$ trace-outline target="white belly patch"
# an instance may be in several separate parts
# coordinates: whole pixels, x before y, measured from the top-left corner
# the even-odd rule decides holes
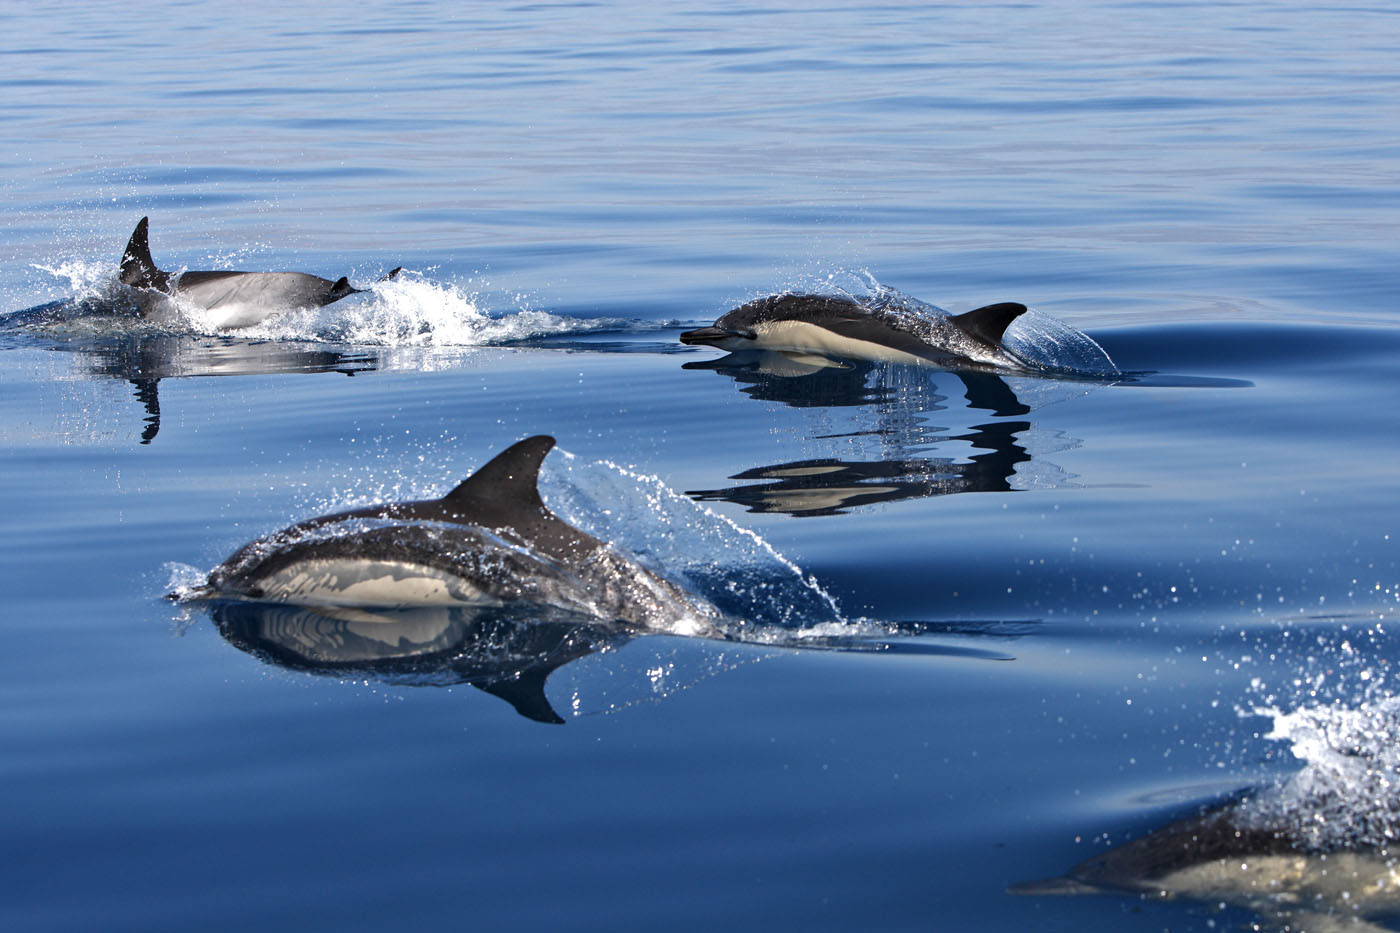
[[[302,562],[269,575],[259,583],[263,598],[284,603],[314,607],[372,607],[385,609],[439,606],[498,606],[501,602],[460,576],[421,565],[395,561],[335,560],[315,560]]]
[[[800,321],[779,321],[757,325],[754,329],[757,338],[746,342],[752,348],[820,353],[840,357],[902,363],[916,363],[927,362],[922,357],[873,342],[843,337],[824,328]]]

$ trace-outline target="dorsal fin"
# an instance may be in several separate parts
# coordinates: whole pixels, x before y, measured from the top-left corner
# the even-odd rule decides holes
[[[332,284],[322,302],[323,305],[332,303],[352,294],[359,292],[360,290],[353,287],[348,281],[348,277],[342,276]]]
[[[1014,319],[1027,311],[1027,306],[1013,302],[1004,302],[977,308],[949,319],[963,332],[974,339],[993,348],[1000,348],[1004,332]]]
[[[148,238],[148,217],[143,217],[138,223],[128,242],[120,263],[120,281],[125,285],[142,288],[153,288],[165,290],[170,276],[157,268],[150,253]]]
[[[537,488],[539,470],[545,457],[555,444],[555,438],[545,435],[538,435],[519,441],[492,459],[443,497],[442,501],[447,504],[463,503],[473,500],[483,500],[494,503],[511,502],[532,505],[543,509],[543,503]]]

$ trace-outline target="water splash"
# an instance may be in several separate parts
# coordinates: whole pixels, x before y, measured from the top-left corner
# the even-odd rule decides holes
[[[98,298],[109,298],[115,296],[122,287],[113,274],[112,263],[106,262],[72,259],[53,265],[34,264],[30,267],[59,279],[67,279],[70,297],[75,301]]]
[[[1028,367],[1048,372],[1080,376],[1112,378],[1120,375],[1120,371],[1105,351],[1091,338],[1077,329],[1045,313],[1031,309],[1012,322],[1003,336],[1003,346],[1009,353],[1025,363]]]
[[[65,296],[40,305],[0,314],[0,330],[11,332],[34,332],[63,337],[100,337],[114,334],[140,336],[167,332],[165,328],[138,318],[132,292],[116,280],[109,263],[69,260],[52,266],[35,264],[33,268],[67,282],[67,288],[55,287]]]
[[[168,578],[164,590],[173,596],[178,603],[185,603],[206,585],[207,572],[187,563],[177,562],[167,562],[162,566]]]
[[[1289,743],[1291,754],[1303,762],[1302,769],[1274,788],[1269,789],[1241,806],[1242,823],[1285,829],[1291,838],[1309,850],[1332,851],[1363,847],[1384,849],[1400,842],[1400,698],[1390,697],[1352,707],[1330,706],[1305,708],[1286,713],[1262,707],[1254,712],[1273,718],[1273,727],[1266,738]]]
[[[1361,848],[1385,849],[1400,842],[1400,696],[1392,696],[1388,659],[1394,646],[1383,621],[1367,625],[1342,624],[1334,631],[1314,635],[1301,669],[1276,690],[1257,677],[1250,686],[1260,702],[1240,713],[1269,718],[1273,725],[1263,738],[1287,744],[1287,751],[1302,764],[1301,769],[1266,788],[1239,806],[1242,823],[1279,830],[1305,849],[1324,852]]]
[[[403,347],[463,347],[508,344],[548,336],[604,332],[623,329],[634,323],[614,318],[584,319],[524,308],[505,313],[490,313],[481,306],[479,298],[453,283],[440,283],[410,272],[389,281],[372,284],[366,294],[323,307],[277,315],[241,334],[284,340],[310,339],[370,346]]]
[[[777,628],[790,636],[827,623],[845,623],[835,599],[799,567],[761,537],[667,486],[660,478],[608,461],[589,461],[558,450],[541,471],[540,491],[550,508],[564,520],[601,539],[616,543],[652,570],[678,580],[730,616],[728,634],[746,640],[764,640],[759,633]]]

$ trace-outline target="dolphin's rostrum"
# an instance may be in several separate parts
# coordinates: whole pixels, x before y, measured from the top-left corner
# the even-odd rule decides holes
[[[711,345],[728,351],[771,350],[859,359],[1021,369],[1025,366],[1002,347],[1002,337],[1013,320],[1028,310],[1023,304],[1009,302],[990,305],[954,316],[917,312],[909,308],[839,296],[788,293],[763,297],[731,310],[710,326],[681,333],[682,343]]]
[[[229,270],[169,272],[158,269],[151,255],[148,238],[149,218],[142,217],[131,236],[121,259],[119,276],[122,283],[137,290],[137,305],[143,317],[158,317],[171,314],[170,301],[202,311],[216,313],[215,326],[221,329],[233,329],[255,325],[276,312],[325,306],[362,290],[351,286],[345,276],[333,281],[302,272],[246,272]],[[383,278],[392,279],[401,269],[396,268]]]
[[[334,610],[397,609],[437,606],[458,607],[543,606],[644,630],[709,635],[719,611],[600,540],[559,519],[546,507],[536,487],[542,461],[555,444],[553,437],[534,436],[513,444],[440,499],[378,505],[308,519],[243,546],[209,574],[206,586],[178,598],[251,600]]]

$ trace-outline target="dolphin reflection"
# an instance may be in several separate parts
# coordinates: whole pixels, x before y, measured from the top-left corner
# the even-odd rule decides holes
[[[818,355],[746,350],[719,359],[684,363],[682,368],[714,371],[734,379],[748,396],[804,409],[868,407],[873,414],[848,433],[814,435],[813,439],[871,437],[877,449],[873,459],[838,457],[806,459],[753,467],[730,475],[731,480],[766,480],[759,484],[687,492],[698,501],[731,501],[753,512],[779,512],[797,516],[827,516],[869,504],[968,492],[997,492],[1025,488],[1016,478],[1019,467],[1035,459],[1027,439],[1036,428],[1030,420],[993,421],[954,431],[928,424],[927,415],[950,411],[948,384],[960,386],[969,410],[986,411],[999,418],[1023,417],[1033,410],[1003,376],[989,372],[951,372],[874,361],[836,360]],[[1041,381],[1027,389],[1040,401],[1088,391],[1084,383]],[[933,448],[952,442],[969,444],[977,451],[963,458],[928,455]],[[1039,463],[1037,485],[1058,485],[1068,478],[1053,464]],[[1056,450],[1077,445],[1078,441],[1051,433]]]
[[[344,678],[364,678],[405,685],[470,685],[507,701],[521,716],[542,723],[564,723],[544,693],[547,676],[563,665],[593,653],[618,648],[632,637],[625,629],[543,606],[523,623],[519,611],[448,607],[390,611],[312,609],[278,604],[229,601],[210,604],[210,613],[221,635],[236,647],[265,661],[289,669]]]
[[[294,671],[349,680],[370,680],[397,686],[442,686],[469,685],[506,701],[523,717],[539,723],[564,724],[545,693],[547,679],[558,669],[593,654],[615,651],[644,634],[630,626],[551,607],[424,607],[394,610],[311,608],[264,602],[214,600],[203,604],[225,641],[268,664]],[[969,641],[986,638],[1002,643],[1034,632],[1035,622],[978,622],[906,622],[882,624],[879,636],[859,626],[806,634],[760,625],[717,640],[717,644],[746,644],[757,649],[787,649],[858,653],[890,653],[1010,662],[1012,657],[993,647],[979,647]]]
[[[381,354],[370,349],[341,350],[320,343],[167,333],[133,328],[134,312],[126,300],[112,296],[62,300],[0,316],[0,334],[21,333],[37,338],[45,348],[70,352],[78,362],[76,369],[84,376],[127,380],[145,412],[140,444],[150,445],[161,429],[159,386],[161,380],[194,376],[225,376],[337,372],[349,375],[381,368]]]
[[[768,480],[762,484],[711,490],[695,490],[685,493],[698,501],[730,501],[756,513],[778,512],[798,516],[820,516],[841,514],[851,508],[883,502],[971,492],[1001,492],[1014,490],[1011,480],[1017,465],[1031,460],[1030,454],[1017,441],[1018,434],[1030,430],[1029,422],[997,422],[978,426],[973,433],[948,439],[968,442],[990,452],[972,455],[965,463],[951,458],[896,458],[880,461],[846,461],[832,458],[797,461],[753,468],[728,477],[737,480]]]
[[[742,393],[757,400],[777,402],[795,408],[832,408],[866,406],[930,412],[944,409],[949,396],[939,393],[940,382],[951,377],[960,382],[969,407],[987,411],[998,417],[1023,416],[1033,411],[1002,374],[965,370],[942,371],[919,366],[868,360],[840,360],[818,355],[779,351],[737,351],[717,359],[696,360],[681,364],[684,370],[713,371],[734,379]],[[1092,381],[1064,382],[1034,380],[1043,396],[1081,395],[1100,384]],[[1009,377],[1023,385],[1033,384],[1029,377]]]
[[[684,370],[710,370],[734,379],[743,394],[762,401],[774,401],[796,408],[864,406],[890,401],[896,397],[893,389],[880,385],[870,385],[870,375],[883,364],[861,360],[835,360],[822,356],[776,351],[740,351],[719,358],[692,361],[681,364]]]
[[[231,338],[164,335],[124,336],[101,339],[74,347],[90,376],[126,379],[133,388],[133,394],[146,410],[140,444],[149,445],[162,427],[159,384],[162,379],[201,376],[246,375],[337,372],[349,375],[378,369],[380,360],[374,352],[334,350],[322,346]]]

